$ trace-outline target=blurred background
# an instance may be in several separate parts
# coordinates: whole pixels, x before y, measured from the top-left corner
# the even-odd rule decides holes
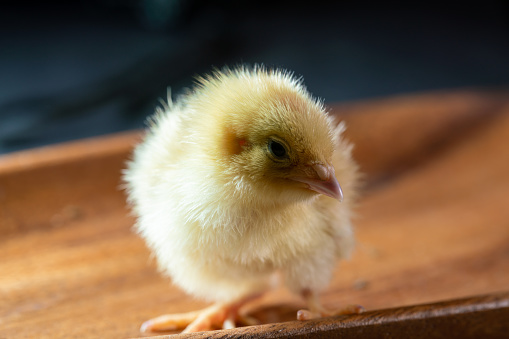
[[[373,8],[369,2],[358,1],[350,4],[315,1],[298,5],[296,1],[255,2],[187,0],[91,0],[71,2],[13,2],[0,8],[0,154],[75,139],[142,127],[170,86],[174,97],[185,87],[192,85],[194,76],[226,65],[263,63],[267,66],[287,68],[304,77],[308,90],[328,102],[351,101],[408,93],[469,87],[482,88],[509,87],[509,0],[477,2],[476,7],[460,2],[441,2],[439,6],[421,2],[393,8]]]

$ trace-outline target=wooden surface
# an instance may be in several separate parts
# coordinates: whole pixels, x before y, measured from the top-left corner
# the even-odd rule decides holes
[[[458,91],[390,98],[335,106],[333,110],[349,123],[348,136],[356,145],[355,154],[365,173],[366,187],[358,208],[356,227],[358,246],[351,260],[339,264],[332,284],[322,297],[326,306],[333,307],[343,304],[360,303],[370,311],[501,292],[498,299],[506,300],[509,289],[509,98],[508,92],[492,93],[473,91]],[[139,133],[133,132],[28,151],[0,157],[0,338],[139,337],[138,327],[144,320],[161,314],[194,310],[206,305],[189,298],[156,272],[155,265],[143,243],[131,230],[133,222],[125,206],[123,193],[118,189],[120,172],[133,144],[139,139]],[[293,320],[302,302],[281,289],[271,292],[253,308],[252,314],[265,323]],[[469,321],[445,321],[432,325],[444,330],[463,329]],[[491,312],[476,315],[492,321],[494,329],[507,327]],[[382,320],[402,314],[399,310],[380,312]],[[487,298],[468,299],[467,304],[485,303]],[[337,320],[345,323],[357,321],[348,317]],[[289,330],[295,323],[281,325]],[[328,319],[330,325],[338,322]]]
[[[326,338],[360,338],[364,339],[385,337],[394,338],[410,338],[415,339],[442,338],[446,339],[453,338],[481,338],[485,339],[507,337],[509,328],[509,292],[493,295],[476,297],[424,305],[411,306],[375,311],[370,311],[356,315],[316,319],[304,322],[300,321],[277,323],[226,330],[213,331],[205,333],[173,335],[156,337],[160,339],[209,337],[215,339],[226,338],[230,339],[237,338],[251,339],[268,337],[273,338],[311,338],[319,336]]]

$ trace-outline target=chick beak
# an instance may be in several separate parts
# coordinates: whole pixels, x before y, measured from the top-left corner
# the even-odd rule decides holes
[[[335,173],[334,167],[330,165],[326,166],[319,164],[314,164],[310,166],[314,171],[316,175],[304,177],[296,177],[292,178],[292,180],[300,182],[307,184],[308,188],[309,189],[319,193],[330,197],[336,199],[341,203],[343,199],[343,193],[341,188],[336,178]]]

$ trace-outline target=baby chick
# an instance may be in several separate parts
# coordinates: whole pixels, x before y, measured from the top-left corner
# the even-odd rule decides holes
[[[195,88],[157,110],[145,140],[137,147],[125,173],[129,201],[138,217],[137,230],[155,255],[161,271],[170,276],[175,284],[191,295],[216,303],[201,311],[157,317],[142,324],[142,331],[185,328],[187,332],[206,330],[219,326],[230,327],[241,318],[239,308],[266,290],[273,274],[280,271],[287,288],[307,299],[309,310],[299,312],[299,320],[331,314],[319,304],[318,293],[328,285],[337,258],[347,257],[352,249],[354,240],[351,225],[351,205],[356,189],[357,167],[351,157],[351,146],[340,137],[344,125],[336,126],[325,111],[323,105],[309,94],[301,81],[287,71],[242,67],[216,72],[199,80]]]

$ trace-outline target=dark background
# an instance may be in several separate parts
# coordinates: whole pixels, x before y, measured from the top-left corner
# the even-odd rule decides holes
[[[142,127],[146,116],[152,113],[159,97],[166,97],[166,87],[171,86],[173,95],[191,84],[195,75],[226,65],[262,63],[268,66],[287,68],[302,76],[310,91],[328,102],[356,100],[397,94],[463,87],[497,88],[509,86],[509,1],[483,1],[470,6],[463,2],[443,2],[435,4],[416,2],[403,7],[374,8],[370,3],[330,4],[318,1],[297,5],[296,1],[266,2],[175,0],[97,0],[82,2],[16,2],[0,7],[0,153],[129,129]]]

